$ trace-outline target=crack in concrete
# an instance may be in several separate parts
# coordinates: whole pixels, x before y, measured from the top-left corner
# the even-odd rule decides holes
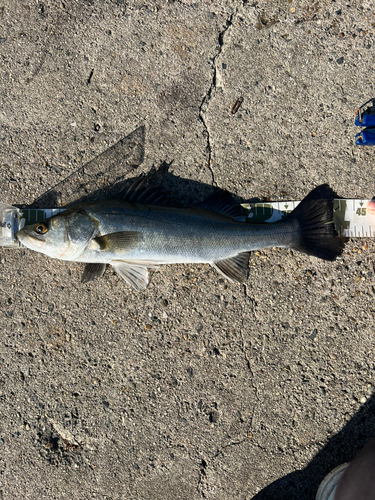
[[[247,367],[251,375],[251,384],[255,392],[255,396],[258,403],[253,405],[253,409],[251,417],[250,416],[248,424],[247,437],[251,432],[251,430],[254,426],[254,421],[256,409],[260,404],[260,398],[258,392],[258,386],[254,383],[255,377],[253,368],[245,346],[245,340],[243,331],[245,326],[244,323],[244,319],[242,319],[242,328],[240,329],[241,341],[241,350],[244,355]],[[253,311],[256,303],[255,300],[251,299],[251,301]],[[248,298],[247,290],[245,285],[244,290],[245,300],[247,296]]]
[[[223,49],[224,43],[224,37],[229,29],[233,24],[233,19],[237,11],[237,8],[229,17],[226,21],[226,27],[219,34],[218,41],[219,49],[215,55],[212,60],[212,66],[213,74],[211,83],[210,87],[203,98],[199,108],[199,118],[202,123],[204,127],[204,135],[206,136],[207,140],[206,150],[208,154],[207,168],[210,170],[212,178],[212,185],[217,185],[215,179],[214,172],[212,168],[212,150],[210,134],[208,125],[205,118],[205,114],[208,108],[213,92],[216,88],[218,77],[218,73],[217,69],[216,62],[218,58],[221,54]]]
[[[242,318],[242,328],[240,329],[241,341],[240,347],[245,359],[247,367],[251,375],[251,381],[258,404],[254,404],[252,414],[249,419],[248,426],[245,437],[222,446],[213,454],[211,458],[201,460],[197,489],[203,499],[208,498],[204,490],[208,486],[204,483],[207,476],[207,470],[210,466],[210,462],[216,459],[219,455],[223,455],[225,450],[233,446],[238,446],[249,440],[254,421],[255,412],[260,403],[260,398],[258,392],[258,387],[254,384],[255,376],[251,361],[245,346],[244,330],[245,326],[245,322]],[[253,311],[256,304],[255,300],[250,298],[245,283],[243,290],[245,301],[247,298]],[[253,440],[252,443],[260,449],[265,449]]]
[[[213,459],[214,459],[220,455],[223,454],[223,451],[233,446],[237,446],[242,444],[243,443],[249,439],[247,437],[243,439],[238,441],[233,442],[223,446],[219,449],[217,451],[213,457]]]
[[[208,466],[208,463],[203,459],[202,459],[200,468],[200,472],[198,480],[197,489],[197,491],[201,494],[202,498],[207,498],[202,488],[203,488],[204,477],[206,477],[206,470]]]
[[[207,498],[207,497],[203,489],[205,485],[204,480],[207,475],[207,470],[210,465],[208,460],[202,459],[200,466],[200,473],[198,481],[197,490],[201,494],[202,498]],[[239,441],[235,441],[223,446],[217,450],[210,460],[215,460],[218,456],[223,454],[224,450],[232,447],[233,446],[237,446],[243,443],[249,439],[247,437]]]

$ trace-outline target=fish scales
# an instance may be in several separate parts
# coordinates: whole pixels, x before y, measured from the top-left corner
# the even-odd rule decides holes
[[[152,261],[165,264],[170,263],[208,263],[235,255],[242,252],[277,246],[282,247],[288,247],[293,238],[293,228],[291,223],[282,221],[276,224],[248,224],[232,221],[229,217],[212,215],[207,210],[178,208],[155,210],[155,207],[139,205],[133,208],[125,202],[109,201],[98,206],[94,204],[85,207],[86,212],[98,222],[99,235],[128,231],[136,231],[141,233],[143,237],[136,247],[129,250],[125,249],[112,255],[105,251],[88,249],[75,260],[83,262],[107,262],[112,258],[117,258]]]

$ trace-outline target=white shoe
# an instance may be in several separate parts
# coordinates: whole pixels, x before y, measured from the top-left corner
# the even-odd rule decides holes
[[[316,496],[316,500],[375,500],[375,439],[371,439],[350,463],[343,464],[337,467],[324,478],[319,488]]]
[[[316,495],[315,500],[334,500],[335,491],[336,491],[338,483],[344,472],[348,467],[349,463],[345,463],[340,465],[334,469],[328,474],[326,476],[321,483],[318,490]]]

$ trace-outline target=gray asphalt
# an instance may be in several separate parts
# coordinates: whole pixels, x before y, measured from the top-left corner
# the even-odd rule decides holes
[[[83,265],[57,261],[27,250],[1,249],[0,300],[0,499],[216,499],[313,499],[320,481],[331,468],[350,459],[375,434],[374,369],[374,241],[349,240],[342,257],[332,264],[286,250],[266,250],[251,255],[249,281],[244,285],[229,284],[209,266],[170,265],[154,272],[148,290],[137,295],[109,268],[101,280],[81,285]],[[80,197],[91,167],[100,168],[100,155],[133,132],[141,143],[135,159],[123,162],[126,178],[161,167],[157,179],[175,199],[187,205],[207,197],[215,185],[226,189],[243,200],[299,200],[318,184],[327,182],[341,197],[369,199],[374,195],[374,149],[355,147],[354,109],[374,96],[374,9],[371,1],[201,1],[12,1],[0,4],[0,86],[1,202],[26,206],[71,175],[65,203]],[[232,108],[243,99],[237,112]]]

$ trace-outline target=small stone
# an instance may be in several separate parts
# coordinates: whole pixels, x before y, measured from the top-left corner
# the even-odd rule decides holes
[[[148,324],[146,324],[145,327],[146,330],[151,330],[152,329],[152,325]]]
[[[296,10],[295,7],[291,7],[293,8],[290,8],[290,12],[293,13],[295,13]]]
[[[312,339],[314,342],[318,334],[318,330],[316,328],[314,329],[313,330],[311,334],[310,337],[311,341]]]
[[[360,403],[362,404],[366,403],[366,397],[362,397],[361,399],[360,397]]]
[[[219,419],[219,415],[217,411],[212,411],[211,413],[210,411],[209,417],[210,423],[215,424],[213,423],[217,423]]]

